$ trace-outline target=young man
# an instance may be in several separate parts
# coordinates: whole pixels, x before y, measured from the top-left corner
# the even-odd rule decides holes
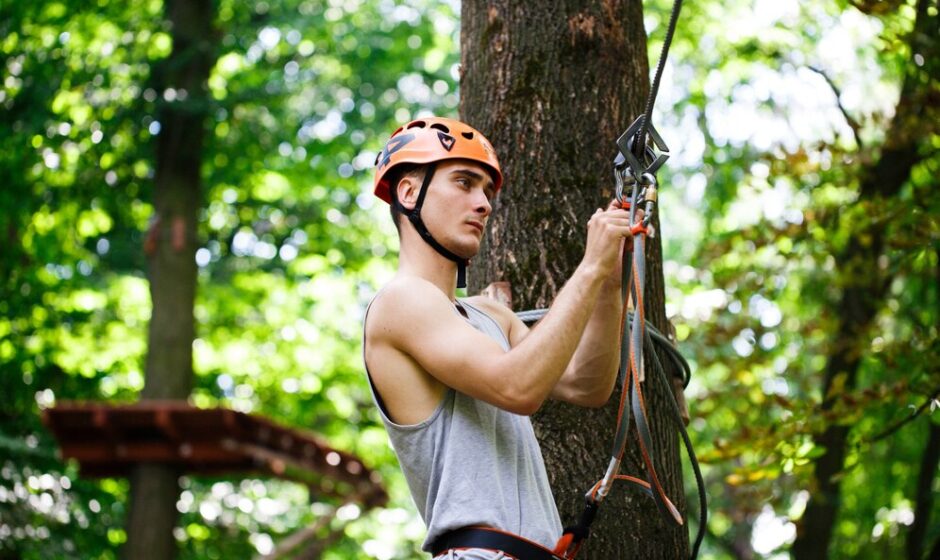
[[[364,328],[364,360],[374,395],[418,509],[429,530],[423,549],[442,558],[492,559],[509,557],[534,558],[539,547],[551,549],[563,531],[529,418],[548,397],[594,408],[605,404],[613,390],[619,361],[620,255],[623,239],[630,235],[629,213],[618,208],[599,209],[588,222],[585,256],[540,323],[530,330],[505,306],[485,297],[455,298],[455,289],[463,280],[467,263],[479,250],[493,199],[504,181],[492,146],[480,132],[458,121],[439,117],[414,120],[393,133],[376,163],[375,194],[390,204],[401,241],[398,273],[371,302]]]

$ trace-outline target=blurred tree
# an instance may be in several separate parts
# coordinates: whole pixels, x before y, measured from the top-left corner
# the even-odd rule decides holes
[[[214,6],[209,0],[167,0],[164,7],[172,44],[170,56],[156,63],[151,73],[154,88],[170,97],[155,115],[163,131],[158,137],[154,163],[154,212],[143,248],[149,259],[148,277],[153,311],[149,322],[145,382],[140,397],[146,400],[186,400],[193,386],[192,350],[195,337],[194,308],[196,285],[197,218],[202,205],[202,171],[204,136],[210,109],[207,82],[218,52],[218,34],[213,30]],[[122,555],[129,559],[171,559],[176,557],[176,543],[172,533],[178,519],[179,469],[172,466],[145,463],[136,466],[130,476],[130,505],[127,526],[127,540]]]
[[[866,347],[874,337],[876,315],[885,303],[885,295],[896,275],[887,269],[888,235],[896,234],[891,225],[907,203],[901,196],[910,179],[913,168],[928,157],[931,142],[940,132],[940,112],[936,103],[940,98],[940,17],[935,1],[918,0],[913,27],[907,35],[908,62],[904,68],[900,96],[878,153],[871,153],[855,171],[858,199],[848,212],[862,218],[851,230],[846,243],[834,248],[836,286],[842,291],[833,309],[835,325],[828,346],[822,388],[823,400],[819,411],[824,417],[835,411],[837,405],[856,390]],[[814,479],[806,509],[799,523],[793,553],[797,559],[824,559],[830,557],[829,547],[841,500],[840,482],[845,466],[848,438],[852,425],[844,423],[836,416],[830,416],[822,432],[815,435],[815,443],[825,450],[815,461]]]
[[[145,283],[147,232],[160,216],[162,248],[173,247],[173,221],[150,203],[166,178],[164,147],[176,144],[175,119],[208,118],[203,146],[170,161],[190,161],[189,180],[199,176],[204,187],[189,209],[196,229],[184,235],[188,265],[201,287],[195,301],[195,339],[190,342],[194,371],[173,394],[191,384],[190,400],[200,406],[224,405],[261,414],[323,434],[336,446],[364,456],[387,479],[397,507],[364,517],[356,507],[339,508],[337,521],[318,530],[320,537],[345,524],[341,537],[322,554],[326,558],[358,556],[364,546],[384,558],[413,556],[421,539],[415,520],[403,509],[411,504],[363,382],[357,350],[361,303],[390,267],[384,261],[394,230],[375,228],[376,215],[358,172],[372,165],[381,132],[417,111],[445,112],[457,108],[453,80],[455,16],[451,7],[417,0],[408,3],[348,2],[341,6],[309,1],[258,2],[222,1],[212,4],[207,74],[209,95],[167,80],[190,62],[170,63],[178,27],[170,27],[163,2],[102,0],[92,3],[62,1],[2,5],[0,52],[7,76],[0,88],[2,168],[11,181],[0,193],[0,227],[10,242],[0,256],[3,277],[0,326],[0,377],[11,396],[0,430],[0,553],[27,558],[112,558],[125,539],[127,484],[122,480],[88,481],[54,456],[54,444],[39,424],[39,410],[62,399],[134,401],[144,390],[147,326],[152,308]],[[182,491],[168,490],[163,498],[181,517],[172,534],[184,558],[244,557],[273,549],[276,539],[309,525],[337,504],[293,484],[256,480],[232,481],[182,476]],[[190,359],[155,342],[150,357]],[[147,380],[146,394],[156,396],[170,385]],[[182,329],[157,330],[164,335],[193,338]],[[186,366],[167,369],[185,375]]]
[[[498,151],[507,182],[495,204],[485,246],[470,271],[471,289],[480,289],[492,281],[510,281],[517,310],[546,307],[579,263],[584,251],[584,225],[597,207],[606,207],[615,194],[611,174],[618,136],[643,111],[649,86],[642,4],[637,0],[610,2],[587,0],[548,8],[503,2],[464,1],[462,11],[461,63],[461,114],[468,122],[486,132]],[[591,410],[550,402],[533,419],[564,524],[574,524],[584,507],[584,493],[606,472],[617,413],[617,397],[603,409]],[[658,516],[652,500],[624,484],[616,487],[601,508],[591,536],[579,556],[590,558],[681,558],[689,556],[688,525],[675,529]],[[654,459],[661,481],[681,512],[685,507],[676,423],[667,399],[673,399],[672,390],[651,375],[644,389],[654,441]],[[655,236],[647,246],[646,316],[652,324],[666,333],[660,239]],[[634,443],[622,469],[625,474],[642,472],[642,461]]]
[[[676,159],[683,168],[666,178],[662,204],[681,219],[664,223],[664,228],[702,237],[696,251],[667,246],[667,309],[676,316],[678,336],[697,366],[690,397],[693,404],[693,431],[707,463],[712,514],[709,529],[713,546],[734,558],[768,557],[785,550],[797,539],[795,554],[861,558],[902,557],[908,528],[928,549],[937,538],[937,505],[924,497],[937,489],[928,436],[938,386],[936,247],[938,236],[936,77],[936,6],[907,0],[886,11],[880,3],[726,3],[721,13],[701,4],[685,6],[674,56],[673,80],[683,88],[663,115],[665,133],[679,127],[686,136]],[[677,197],[667,186],[686,187]],[[830,504],[826,515],[817,518],[822,504]]]

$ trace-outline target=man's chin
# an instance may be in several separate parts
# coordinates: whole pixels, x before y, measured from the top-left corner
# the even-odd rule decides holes
[[[455,248],[454,253],[458,256],[465,259],[469,260],[477,256],[479,253],[482,240],[480,242],[469,244],[464,244]]]

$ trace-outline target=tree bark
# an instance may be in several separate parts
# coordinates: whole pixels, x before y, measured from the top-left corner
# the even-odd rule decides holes
[[[161,100],[156,116],[162,128],[156,139],[154,204],[155,216],[144,247],[149,260],[149,275],[153,309],[149,328],[145,384],[141,399],[187,399],[193,383],[192,348],[195,332],[193,309],[196,289],[196,221],[201,202],[201,169],[205,119],[208,111],[207,78],[216,58],[212,27],[214,11],[211,0],[167,0],[165,8],[173,39],[173,49],[170,57],[153,67],[153,80]],[[177,469],[161,464],[141,464],[131,474],[131,497],[124,557],[131,559],[169,559],[175,557],[177,548],[172,532],[178,518],[176,504],[179,494]],[[168,96],[163,93],[171,90],[175,93]]]
[[[930,422],[926,448],[922,458],[915,498],[915,517],[907,537],[906,547],[908,560],[922,560],[924,546],[934,499],[933,492],[933,484],[940,462],[940,425]]]
[[[465,0],[462,5],[461,117],[493,141],[506,177],[505,187],[495,202],[487,240],[469,270],[470,292],[476,292],[492,281],[510,281],[517,310],[548,306],[582,258],[587,220],[598,207],[606,206],[613,196],[612,162],[616,152],[615,140],[640,112],[649,89],[646,44],[640,0],[568,0],[547,5],[521,2]],[[603,475],[609,461],[617,410],[616,395],[604,409],[592,410],[548,402],[533,419],[563,523],[572,524],[583,509],[585,492]],[[625,484],[618,484],[602,506],[591,535],[578,558],[610,560],[616,558],[680,558],[688,555],[688,528],[673,528],[660,518],[651,499]],[[669,496],[685,512],[678,440],[668,401],[672,391],[648,374],[645,390],[655,448],[654,460]],[[647,243],[646,318],[665,332],[661,244],[658,237]],[[633,442],[622,471],[635,474],[643,471]]]
[[[937,127],[927,113],[937,80],[937,14],[929,15],[929,0],[919,0],[914,30],[910,35],[911,59],[894,116],[885,137],[880,158],[862,172],[859,201],[873,208],[900,203],[895,200],[910,177],[911,169],[924,157],[919,148],[921,142],[930,137],[930,127]],[[861,360],[870,339],[869,334],[890,282],[879,263],[885,252],[884,225],[873,220],[853,236],[845,248],[836,257],[839,279],[843,289],[840,301],[834,314],[837,324],[826,366],[822,391],[824,412],[831,410],[838,394],[855,390]],[[814,462],[814,488],[798,528],[792,551],[797,560],[826,560],[840,501],[840,474],[843,468],[850,426],[833,423],[816,438],[816,443],[825,448],[825,453]],[[915,54],[935,61],[921,69],[912,60]]]
[[[928,557],[928,560],[940,560],[940,538],[937,538],[934,542],[932,548]]]

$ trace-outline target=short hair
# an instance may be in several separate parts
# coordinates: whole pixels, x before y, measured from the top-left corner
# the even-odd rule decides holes
[[[411,178],[419,182],[423,180],[428,168],[428,164],[418,164],[406,163],[398,166],[389,173],[390,214],[394,224],[399,233],[401,232],[401,219],[402,213],[399,209],[399,202],[397,196],[397,188],[401,180],[407,177]]]

